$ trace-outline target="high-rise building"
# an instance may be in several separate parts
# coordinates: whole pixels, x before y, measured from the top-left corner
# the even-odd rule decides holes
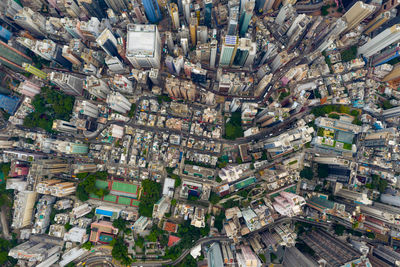
[[[77,3],[73,0],[65,0],[64,3],[66,11],[69,15],[70,17],[75,18],[79,18],[81,14],[81,11]]]
[[[37,193],[32,191],[21,191],[15,196],[13,217],[11,227],[15,229],[19,229],[27,226],[31,224],[32,218],[33,208],[36,202],[36,199]]]
[[[222,258],[221,248],[219,244],[220,243],[214,242],[216,243],[211,244],[207,252],[207,262],[208,266],[224,266],[223,257]]]
[[[25,7],[18,11],[18,12],[14,17],[14,22],[26,30],[31,34],[38,37],[45,37],[46,35],[46,28],[45,30],[46,23],[46,19],[39,13],[34,11],[28,7]]]
[[[358,49],[358,54],[363,55],[363,56],[368,58],[374,55],[378,52],[390,45],[400,40],[400,24],[397,24],[385,30],[379,34],[375,37],[371,39],[365,44]]]
[[[108,85],[104,80],[97,78],[94,76],[88,76],[85,81],[84,84],[84,89],[85,89],[92,95],[101,99],[106,99],[108,95],[111,91]]]
[[[235,6],[230,9],[227,30],[227,35],[236,35],[237,33],[238,24],[239,20],[239,7],[237,6]]]
[[[20,4],[13,0],[4,0],[0,2],[0,10],[1,14],[7,17],[12,19],[18,12],[20,10],[23,8]]]
[[[368,17],[375,11],[376,7],[376,6],[363,3],[362,1],[357,1],[343,16],[347,23],[347,27],[346,30],[348,31],[354,28],[359,25],[362,21]]]
[[[292,5],[289,4],[289,5],[284,6],[280,9],[278,14],[275,20],[275,23],[278,25],[282,25],[283,23],[288,17],[296,12]]]
[[[192,46],[196,46],[197,42],[197,30],[198,22],[197,18],[193,17],[191,17],[189,26],[191,42]]]
[[[399,42],[392,45],[383,50],[379,53],[374,56],[372,60],[372,65],[374,66],[378,66],[388,62],[389,61],[400,56],[400,44]]]
[[[210,47],[210,68],[214,68],[215,66],[216,59],[217,53],[218,41],[216,39],[212,39],[214,40],[211,40]]]
[[[113,93],[108,95],[107,98],[107,103],[110,107],[112,109],[116,111],[124,114],[130,110],[132,105],[129,101],[128,99],[127,99],[121,94],[117,92],[113,92]]]
[[[115,12],[119,12],[127,10],[129,2],[128,0],[104,0],[104,1],[107,5],[109,7]]]
[[[251,0],[247,2],[246,1],[244,8],[245,8],[243,12],[242,13],[241,18],[240,31],[240,35],[243,36],[247,31],[249,24],[250,21],[252,17],[253,12],[255,5],[255,0]]]
[[[48,74],[35,67],[30,64],[26,63],[23,63],[23,66],[25,70],[26,71],[42,79],[46,79]]]
[[[179,12],[178,7],[175,3],[171,3],[169,6],[169,10],[173,25],[173,26],[175,29],[179,29],[180,25],[179,20]]]
[[[77,129],[76,125],[67,121],[61,120],[54,120],[53,122],[52,129],[61,132],[76,134],[77,133]]]
[[[107,55],[105,59],[105,62],[109,70],[114,73],[121,73],[125,71],[126,70],[124,65],[122,61],[118,57],[114,57]]]
[[[0,108],[4,109],[8,114],[13,115],[17,110],[18,106],[20,102],[20,98],[19,98],[15,96],[8,96],[1,94],[0,95]]]
[[[219,65],[222,67],[230,66],[233,62],[236,52],[238,46],[239,40],[236,36],[226,35],[228,36],[223,37],[223,43],[221,51]]]
[[[37,84],[31,81],[27,80],[23,81],[25,82],[21,82],[17,90],[20,94],[25,95],[30,97],[34,97],[35,95],[40,93],[40,86]]]
[[[24,70],[23,63],[27,63],[30,64],[32,63],[32,59],[16,49],[5,43],[1,41],[0,42],[0,63],[5,66],[13,70],[18,71],[22,71]]]
[[[87,100],[77,100],[75,104],[75,110],[80,114],[94,118],[97,118],[99,114],[99,111],[98,106],[92,103]]]
[[[275,2],[275,0],[257,0],[256,3],[256,10],[261,13],[266,12],[272,9]]]
[[[252,48],[251,44],[251,40],[247,38],[240,38],[239,40],[239,44],[237,48],[237,49],[233,63],[233,65],[240,66],[244,66],[245,63],[249,54],[251,48]]]
[[[253,251],[251,249],[249,246],[245,246],[243,244],[240,248],[240,252],[238,252],[236,253],[238,264],[239,266],[254,267],[261,267],[262,265],[260,261]]]
[[[161,20],[162,19],[162,15],[157,0],[142,0],[142,3],[144,7],[146,15],[148,19],[151,23],[155,23]]]
[[[388,12],[384,12],[376,16],[373,20],[368,23],[364,30],[365,35],[366,34],[370,34],[373,31],[377,29],[386,22],[395,16],[396,15],[391,12],[387,11]]]
[[[212,10],[213,6],[213,1],[211,0],[204,0],[204,9],[205,7],[204,14],[204,23],[207,27],[211,27]]]
[[[49,76],[49,79],[62,89],[66,94],[77,96],[78,96],[82,95],[83,91],[83,84],[84,80],[75,76],[71,74],[58,72],[51,72]]]
[[[190,8],[191,0],[182,0],[181,3],[182,1],[182,6],[183,12],[185,19],[185,20],[188,26],[190,23],[190,12],[191,14],[190,10],[191,10]]]
[[[96,41],[103,49],[108,55],[113,56],[119,56],[117,46],[117,40],[115,37],[107,27],[99,36],[96,40]]]
[[[400,65],[398,64],[396,64],[393,69],[389,74],[384,77],[382,81],[387,82],[395,87],[399,85],[400,83]],[[386,111],[393,111],[393,109],[399,108],[397,107],[394,108],[390,109],[384,111],[384,116],[388,114],[389,112]],[[398,113],[396,113],[396,116],[398,116]]]
[[[103,19],[107,17],[105,11],[104,11],[106,7],[105,4],[106,3],[102,0],[78,0],[79,5],[83,7],[82,8],[86,10],[89,15],[93,18]]]
[[[132,24],[128,24],[127,29],[126,57],[131,63],[134,67],[138,69],[143,68],[149,69],[150,68],[160,68],[161,52],[161,39],[156,25],[148,25]]]

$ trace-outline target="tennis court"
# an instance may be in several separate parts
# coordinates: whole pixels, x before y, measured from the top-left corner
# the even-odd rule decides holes
[[[103,200],[106,201],[110,202],[114,202],[114,204],[117,200],[117,196],[109,194],[105,196],[104,196]]]
[[[118,200],[118,204],[129,205],[130,205],[131,201],[131,199],[126,197],[119,197]]]
[[[96,180],[95,185],[98,189],[99,188],[103,189],[108,188],[109,183],[106,181],[100,180]]]
[[[139,206],[140,201],[133,199],[132,200],[131,206]]]
[[[137,187],[139,187],[135,184],[131,184],[118,182],[114,181],[112,184],[111,190],[119,191],[124,192],[130,193],[133,194],[137,194]]]

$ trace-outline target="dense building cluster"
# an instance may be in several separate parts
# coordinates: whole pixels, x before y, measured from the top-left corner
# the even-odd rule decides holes
[[[400,0],[373,0],[369,1],[327,0],[304,1],[286,0],[1,0],[0,6],[0,191],[1,266],[224,266],[255,267],[273,265],[288,267],[338,266],[398,266],[400,259],[400,164]]]

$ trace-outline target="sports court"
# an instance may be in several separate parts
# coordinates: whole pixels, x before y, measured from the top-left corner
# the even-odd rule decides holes
[[[137,195],[139,186],[138,184],[134,184],[115,181],[110,181],[96,180],[95,184],[97,188],[106,189],[110,189],[110,193],[105,196],[100,198],[94,194],[90,194],[90,198],[107,202],[129,206],[139,206],[140,201],[137,199]]]

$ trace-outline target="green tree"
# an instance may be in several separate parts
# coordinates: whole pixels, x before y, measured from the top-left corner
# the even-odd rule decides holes
[[[176,206],[177,202],[177,200],[176,199],[172,199],[171,202],[171,203],[172,206]]]
[[[68,222],[64,225],[65,230],[68,231],[74,227]]]
[[[118,228],[121,233],[128,233],[128,231],[126,230],[128,230],[127,226],[128,222],[125,220],[121,218],[118,218],[113,221],[113,226],[117,228]]]
[[[141,199],[139,206],[139,211],[140,215],[147,217],[152,217],[153,205],[160,199],[161,191],[161,184],[158,183],[154,181],[146,179],[142,181],[142,189],[143,191]]]
[[[132,103],[130,111],[128,113],[128,117],[129,117],[131,118],[135,116],[136,106],[136,105]]]
[[[342,236],[344,232],[345,228],[345,227],[339,224],[335,224],[334,229],[336,235]]]
[[[216,193],[212,191],[210,194],[210,195],[209,199],[210,203],[214,204],[214,205],[218,203],[221,199]]]
[[[218,175],[215,180],[216,182],[221,183],[222,181],[222,180]]]
[[[87,249],[85,250],[90,250],[92,247],[93,246],[91,242],[89,241],[85,242],[83,245],[82,243],[82,248]]]
[[[121,237],[118,237],[115,241],[113,245],[112,253],[112,257],[117,260],[121,262],[124,265],[131,265],[133,261],[132,260],[128,253],[128,249],[123,240]]]

